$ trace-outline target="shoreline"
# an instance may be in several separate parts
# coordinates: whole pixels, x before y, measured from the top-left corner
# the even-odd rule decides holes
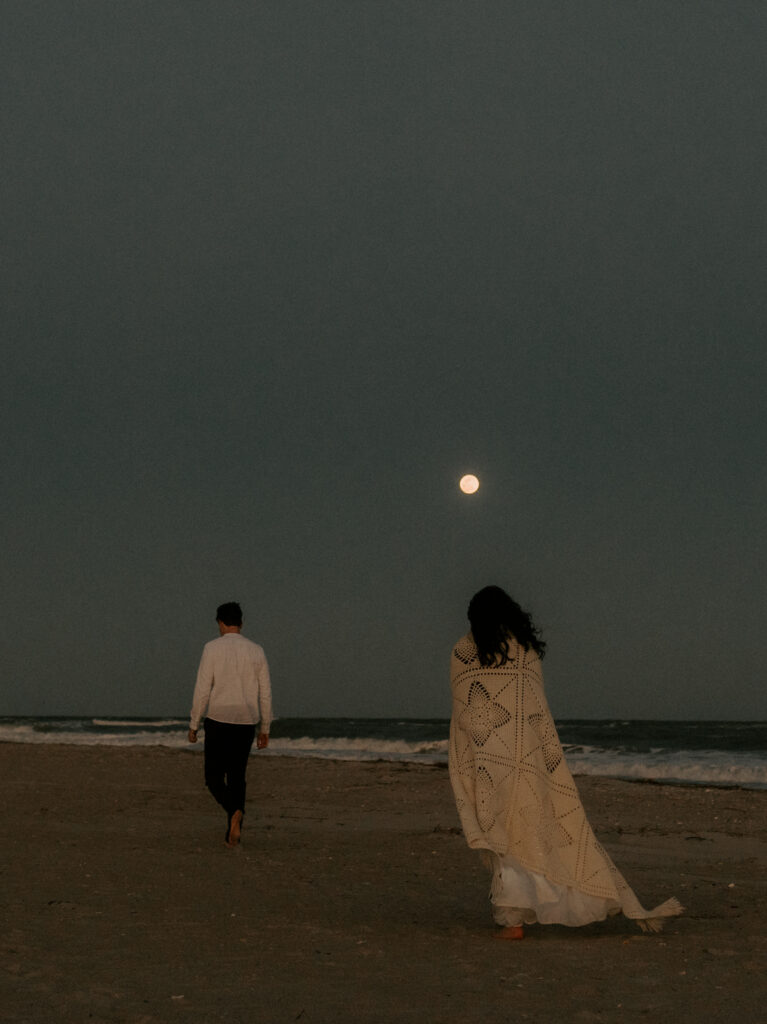
[[[751,785],[716,781],[697,781],[684,779],[635,777],[618,774],[580,772],[572,770],[574,780],[589,779],[604,779],[633,784],[677,788],[724,790],[735,790],[745,792],[767,792],[767,784],[755,783]],[[185,754],[198,755],[202,753],[204,742],[174,746],[162,744],[127,744],[101,743],[97,741],[79,744],[0,739],[0,748],[22,746],[35,748],[76,750],[160,750],[173,754]],[[400,758],[374,757],[364,758],[321,755],[309,752],[304,754],[283,753],[268,749],[265,755],[269,759],[291,760],[300,763],[308,761],[353,764],[397,765],[448,770],[448,761],[411,760],[404,756]],[[253,749],[250,757],[265,756]]]
[[[445,764],[339,760],[283,755],[251,758],[243,842],[234,852],[223,845],[224,816],[202,785],[202,762],[169,748],[0,743],[5,835],[0,860],[5,931],[0,937],[0,998],[9,1023],[162,1024],[173,1020],[329,1024],[349,1021],[496,1024],[513,1021],[624,1021],[639,1015],[672,1015],[679,1024],[709,1018],[759,1024],[767,994],[767,941],[762,928],[767,906],[767,792],[579,775],[576,782],[595,831],[645,906],[676,895],[687,909],[658,936],[646,936],[622,917],[579,929],[532,925],[522,943],[494,943],[486,873],[461,836]]]

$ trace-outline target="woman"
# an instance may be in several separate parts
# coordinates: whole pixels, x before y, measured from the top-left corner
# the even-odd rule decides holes
[[[660,931],[665,918],[683,912],[678,900],[672,898],[653,910],[645,910],[592,832],[567,765],[544,694],[541,661],[546,648],[528,614],[499,587],[490,586],[473,596],[468,611],[471,631],[452,651],[451,680],[453,705],[449,757],[450,778],[468,846],[479,849],[492,872],[491,896],[494,918],[501,928],[498,938],[522,939],[523,925],[537,922],[580,926],[622,912],[646,931]]]

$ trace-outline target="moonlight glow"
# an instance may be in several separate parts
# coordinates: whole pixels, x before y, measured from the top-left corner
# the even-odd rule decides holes
[[[460,479],[459,486],[462,492],[466,494],[472,494],[476,492],[480,485],[478,478],[472,474],[467,474]]]

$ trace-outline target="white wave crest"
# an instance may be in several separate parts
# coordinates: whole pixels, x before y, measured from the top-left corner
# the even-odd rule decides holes
[[[93,727],[122,728],[127,728],[142,729],[148,727],[162,728],[185,727],[186,720],[174,719],[146,720],[148,719],[133,720],[101,719],[95,718],[91,720]]]
[[[302,737],[298,738],[272,738],[267,749],[273,754],[343,760],[390,760],[438,763],[447,761],[448,740],[413,742],[361,737],[324,737],[318,738]]]
[[[739,786],[767,790],[767,758],[755,752],[743,753],[708,750],[686,751],[655,751],[642,754],[600,750],[596,748],[581,748],[577,751],[567,751],[567,762],[573,774],[606,776],[628,779],[686,784],[721,786]]]
[[[0,725],[0,742],[51,745],[94,746],[117,746],[121,747],[144,746],[182,747],[188,745],[186,726],[175,731],[148,732],[141,730],[111,734],[60,729],[50,730],[41,730],[25,724],[16,725]]]

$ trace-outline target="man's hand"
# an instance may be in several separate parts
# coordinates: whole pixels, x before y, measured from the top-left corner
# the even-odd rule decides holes
[[[197,730],[189,729],[188,736],[188,741],[193,744],[197,742]]]
[[[269,739],[269,735],[262,732],[258,734],[257,741],[257,749],[265,749],[268,745]]]

